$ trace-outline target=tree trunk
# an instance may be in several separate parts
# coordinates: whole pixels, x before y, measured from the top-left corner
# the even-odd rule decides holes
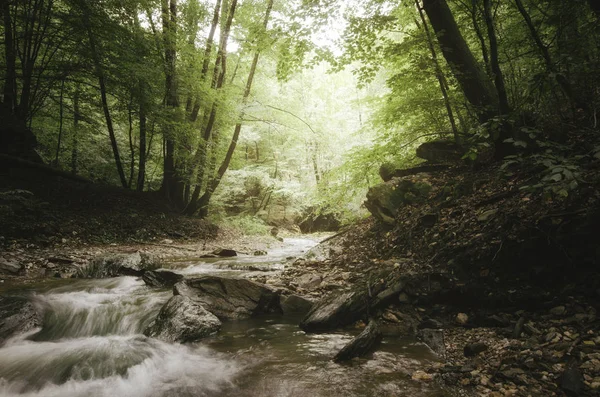
[[[491,70],[488,51],[485,39],[481,31],[478,20],[477,16],[478,12],[478,5],[477,7],[478,0],[472,0],[471,17],[473,26],[481,46],[484,63],[486,67],[486,71],[491,77]]]
[[[185,213],[190,215],[194,214],[197,210],[196,202],[198,202],[204,180],[208,145],[210,140],[217,114],[217,102],[214,101],[204,129],[204,133],[196,151],[193,162],[195,167],[196,181],[196,185]],[[233,19],[237,6],[237,0],[233,0],[231,4],[226,22],[221,33],[219,51],[215,63],[213,75],[212,88],[219,90],[222,88],[225,80],[227,56],[227,46]]]
[[[73,136],[72,140],[71,161],[71,173],[75,175],[77,174],[78,150],[78,133],[80,117],[80,109],[79,105],[80,93],[80,86],[77,82],[75,89],[73,100]]]
[[[423,26],[426,36],[429,49],[431,53],[434,65],[436,77],[439,83],[447,113],[451,126],[455,142],[455,143],[460,144],[460,139],[449,97],[446,87],[446,81],[444,74],[437,57],[437,52],[434,45],[433,39],[430,33],[429,27],[423,13],[423,10],[419,3],[419,0],[416,0],[416,4]]]
[[[444,56],[451,68],[467,99],[474,107],[480,121],[485,122],[498,112],[499,102],[493,84],[485,72],[477,62],[464,39],[460,31],[452,13],[445,0],[424,0],[423,5],[438,39]]]
[[[121,184],[124,188],[128,187],[127,181],[124,172],[119,152],[117,141],[108,104],[107,93],[104,73],[96,46],[95,40],[90,23],[89,14],[89,9],[85,3],[85,1],[81,1],[84,23],[87,29],[88,39],[94,63],[96,75],[99,81],[102,105],[111,143],[114,158]]]
[[[166,107],[171,109],[174,113],[179,104],[177,93],[176,70],[176,65],[177,15],[177,0],[162,0],[162,12],[163,36],[165,51],[165,77]],[[172,203],[177,207],[183,206],[183,183],[179,180],[175,164],[175,153],[176,149],[175,138],[172,131],[163,131],[165,150],[163,168],[163,181],[161,189],[166,199]]]
[[[64,102],[64,96],[65,80],[63,80],[61,84],[60,96],[59,103],[59,129],[58,136],[57,145],[54,164],[57,166],[59,165],[59,158],[61,147],[63,131],[63,125],[64,105],[63,100]]]
[[[208,206],[212,195],[220,183],[228,168],[236,148],[241,131],[242,126],[241,120],[235,126],[234,133],[225,157],[215,177],[207,185],[206,191],[203,195],[197,202],[191,204],[196,208],[191,208],[191,215],[199,210],[199,215],[205,218],[208,214]],[[242,104],[246,106],[250,94],[260,55],[260,49],[257,49],[254,56],[247,81],[245,90],[243,95]],[[273,0],[269,0],[263,23],[263,29],[267,29],[268,23],[273,6]],[[243,119],[243,110],[240,116],[240,120]]]
[[[500,114],[505,115],[509,113],[510,109],[505,86],[503,74],[499,63],[498,46],[493,17],[491,0],[484,0],[484,14],[487,27],[490,44],[490,57],[491,67],[499,100],[499,105]]]
[[[16,106],[16,62],[15,45],[13,35],[13,25],[10,10],[10,1],[4,1],[2,5],[4,30],[4,44],[6,68],[4,86],[4,97],[3,104],[8,113],[13,113]]]
[[[133,180],[135,172],[135,151],[133,137],[133,108],[132,110],[133,102],[133,95],[130,102],[128,109],[128,135],[130,154],[130,170],[128,184],[128,186],[131,190],[133,186]]]
[[[521,0],[515,0],[515,3],[525,22],[530,32],[531,36],[538,48],[546,65],[547,70],[555,75],[556,80],[564,93],[573,104],[583,109],[587,109],[587,105],[579,102],[574,94],[570,83],[561,73],[556,73],[556,69],[554,63],[553,63],[547,46],[542,41],[532,21],[530,16],[524,7]]]
[[[139,163],[138,168],[137,191],[143,191],[144,189],[146,169],[146,141],[147,125],[145,103],[144,104],[145,98],[142,87],[140,91],[139,120]]]

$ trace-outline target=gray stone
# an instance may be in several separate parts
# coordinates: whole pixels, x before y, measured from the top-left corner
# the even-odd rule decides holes
[[[276,291],[265,285],[245,279],[229,278],[214,276],[204,276],[202,277],[184,280],[174,285],[174,294],[186,296],[201,305],[221,319],[239,319],[248,318],[256,315],[270,313],[281,313],[280,296]]]
[[[156,318],[143,333],[147,336],[155,338],[168,342],[190,342],[198,340],[211,335],[219,331],[221,323],[217,317],[198,304],[187,297],[179,295],[172,297],[161,309]]]
[[[0,273],[10,274],[14,274],[15,275],[20,273],[22,269],[21,265],[15,262],[8,261],[0,259]]]
[[[313,302],[307,299],[297,295],[291,295],[282,300],[281,305],[284,315],[293,314],[300,314],[304,315],[308,313],[311,309],[313,305]]]
[[[333,359],[334,362],[340,362],[349,360],[356,357],[361,357],[366,355],[373,351],[381,341],[382,335],[377,322],[373,320],[371,320],[366,328],[362,332],[339,351]]]
[[[364,293],[354,291],[352,292],[335,293],[327,297],[316,303],[300,324],[300,328],[307,332],[322,332],[334,329],[343,326],[348,325],[364,317],[368,307],[368,296]]]
[[[158,271],[148,270],[143,273],[142,279],[146,285],[153,287],[163,288],[172,287],[178,282],[182,280],[184,276],[173,272],[167,271]]]
[[[158,267],[158,263],[155,258],[144,253],[137,252],[125,254],[113,254],[105,255],[95,258],[85,267],[81,269],[78,275],[84,278],[107,278],[121,276],[130,276],[141,277],[145,270],[150,270]]]
[[[560,386],[563,391],[569,396],[581,396],[584,388],[584,381],[582,373],[574,366],[568,366],[563,373],[560,379]]]
[[[466,345],[465,346],[463,350],[464,356],[466,357],[470,357],[477,356],[478,354],[488,350],[488,346],[484,343],[478,342],[474,343],[470,343]]]
[[[17,297],[6,297],[0,296],[0,347],[8,339],[19,334],[30,331],[42,325],[42,318],[37,311],[32,303],[23,298]]]
[[[446,356],[446,351],[444,339],[444,331],[440,329],[429,329],[425,328],[418,331],[417,335],[420,340],[428,346],[435,353],[442,358]]]
[[[318,287],[322,282],[322,278],[320,275],[316,275],[308,273],[303,275],[299,278],[297,282],[298,286],[304,289],[308,290],[312,290]]]

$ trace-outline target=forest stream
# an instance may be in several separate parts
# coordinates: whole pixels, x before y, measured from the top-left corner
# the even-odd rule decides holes
[[[20,295],[27,296],[44,315],[43,327],[10,339],[0,350],[0,396],[87,396],[367,396],[439,396],[441,391],[431,384],[411,381],[411,373],[435,362],[435,357],[427,347],[413,339],[386,337],[381,346],[370,359],[354,360],[348,365],[334,364],[330,358],[360,331],[351,329],[328,334],[306,334],[298,328],[299,318],[268,316],[224,323],[221,332],[215,336],[194,344],[171,344],[147,337],[141,334],[171,295],[171,290],[150,289],[137,277],[120,277],[107,279],[92,279],[50,280],[19,291]],[[281,272],[285,258],[301,255],[317,243],[313,240],[304,238],[285,239],[285,245],[263,257],[245,256],[232,259],[190,260],[180,259],[166,265],[170,270],[187,275],[214,274],[245,277],[256,273],[255,266],[270,266],[273,272]]]

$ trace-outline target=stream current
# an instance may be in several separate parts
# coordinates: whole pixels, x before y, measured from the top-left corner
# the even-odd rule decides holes
[[[134,277],[121,277],[110,279],[49,281],[18,293],[29,298],[44,315],[42,328],[11,338],[0,350],[0,396],[73,397],[108,397],[263,396],[267,397],[396,396],[439,396],[443,394],[431,384],[411,380],[412,373],[431,364],[435,358],[425,346],[411,339],[388,337],[370,360],[357,360],[345,365],[334,364],[330,358],[360,331],[348,330],[325,334],[306,334],[297,327],[299,319],[268,316],[241,321],[225,322],[219,335],[191,344],[172,344],[145,337],[142,332],[173,293],[169,290],[159,290],[146,287],[142,280]],[[317,243],[311,239],[286,239],[284,248],[274,250],[266,257],[241,257],[225,260],[182,260],[170,263],[169,269],[187,275],[215,274],[243,277],[252,274],[253,265],[268,266],[275,272],[281,271],[286,257],[301,255]]]

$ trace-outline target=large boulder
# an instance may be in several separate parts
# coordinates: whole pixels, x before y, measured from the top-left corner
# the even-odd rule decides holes
[[[167,271],[158,271],[148,270],[143,273],[142,279],[145,283],[147,285],[151,287],[166,288],[172,287],[179,281],[183,280],[184,276],[173,272]]]
[[[351,324],[363,318],[368,308],[368,294],[356,291],[350,291],[337,294],[333,294],[316,303],[300,324],[300,328],[306,332],[323,332],[347,325]]]
[[[388,274],[384,271],[372,277],[375,282],[356,286],[354,290],[343,292],[335,292],[314,304],[312,308],[300,324],[300,328],[307,332],[325,332],[354,323],[359,320],[365,320],[369,312],[373,312],[398,299],[399,294],[404,290],[406,284],[399,275],[392,273]]]
[[[305,298],[298,295],[290,295],[281,301],[281,305],[284,315],[291,315],[296,314],[301,315],[305,315],[309,312],[313,305],[313,302]]]
[[[445,140],[436,140],[421,144],[416,151],[417,157],[428,161],[431,163],[438,163],[457,162],[461,160],[464,152],[462,148],[453,141]]]
[[[16,335],[30,331],[42,325],[42,318],[35,308],[33,304],[26,299],[18,297],[6,297],[0,296],[0,346],[2,346],[6,340]]]
[[[394,225],[396,216],[399,209],[407,205],[420,203],[426,200],[432,188],[428,180],[429,175],[425,173],[421,173],[410,177],[400,178],[393,178],[387,182],[375,186],[369,189],[365,206],[375,218],[388,225]]]
[[[144,271],[157,268],[159,264],[155,258],[149,254],[138,251],[134,253],[125,253],[111,254],[100,256],[94,259],[85,267],[80,270],[78,276],[84,278],[106,278],[122,276],[130,276],[141,277]]]
[[[174,294],[189,297],[195,302],[203,306],[222,320],[248,318],[256,315],[270,313],[281,313],[280,296],[276,291],[265,285],[244,279],[213,276],[204,276],[199,278],[187,279],[174,285]]]
[[[147,336],[155,338],[168,342],[190,342],[198,340],[211,335],[219,331],[221,324],[218,318],[188,297],[178,295],[172,297],[161,309],[156,318],[143,333]]]

